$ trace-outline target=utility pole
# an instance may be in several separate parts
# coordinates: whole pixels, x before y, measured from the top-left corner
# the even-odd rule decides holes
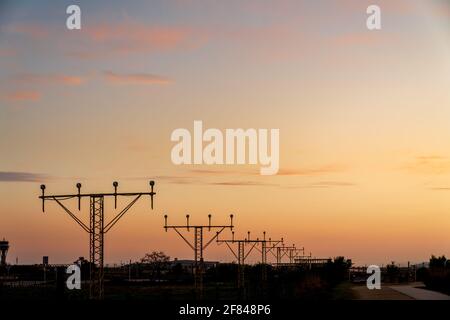
[[[45,212],[45,201],[55,201],[80,227],[90,235],[90,299],[103,299],[104,295],[104,236],[125,214],[142,196],[150,196],[151,202],[151,207],[153,210],[153,198],[155,194],[154,189],[155,181],[150,181],[151,192],[143,192],[117,193],[118,182],[113,182],[114,193],[81,193],[81,183],[76,184],[78,191],[76,194],[50,195],[45,195],[46,185],[41,185],[42,195],[38,197],[42,200],[42,211]],[[117,208],[117,201],[118,197],[130,197],[133,199],[110,221],[105,224],[104,199],[107,197],[114,197],[115,208]],[[81,210],[81,198],[90,198],[90,205],[89,226],[80,219],[63,204],[65,200],[78,199],[78,210]]]
[[[164,216],[165,222],[164,228],[165,228],[166,233],[168,229],[173,229],[185,242],[194,252],[194,285],[197,297],[197,299],[202,299],[203,293],[203,277],[204,267],[203,252],[218,236],[222,232],[227,228],[233,229],[233,214],[230,215],[230,225],[212,225],[211,222],[212,215],[208,214],[209,225],[190,225],[189,222],[190,215],[186,214],[186,225],[167,225],[168,217],[167,215]],[[218,229],[215,236],[214,236],[205,243],[203,234],[204,228],[211,232],[211,229]],[[194,241],[192,244],[181,232],[181,230],[185,229],[189,232],[194,228]]]

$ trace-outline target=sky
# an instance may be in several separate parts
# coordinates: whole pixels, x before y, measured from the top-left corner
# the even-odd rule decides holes
[[[184,223],[184,216],[189,212],[192,224],[207,224],[207,214],[212,214],[213,223],[227,223],[229,213],[235,214],[235,234],[238,239],[251,231],[252,237],[281,237],[316,257],[348,256],[358,265],[427,261],[432,254],[450,256],[450,36],[450,1],[420,0],[218,1],[175,0],[171,1],[1,1],[0,6],[0,217],[0,236],[10,241],[9,263],[41,263],[43,255],[50,256],[50,263],[67,263],[88,254],[88,235],[53,203],[46,203],[46,213],[41,212],[39,184],[46,183],[48,194],[76,192],[75,183],[82,182],[84,192],[111,192],[113,180],[119,181],[119,191],[149,191],[148,180],[156,180],[155,208],[152,212],[148,199],[143,199],[106,235],[105,262],[136,261],[150,251],[161,250],[173,258],[192,259],[193,251],[172,231],[163,231],[164,213],[171,223]],[[193,120],[202,120],[205,128],[276,128],[280,130],[280,169],[277,175],[261,176],[257,165],[174,165],[171,160],[171,132],[179,127],[193,130]],[[72,4],[81,6],[82,30],[66,29],[66,7]],[[382,14],[382,30],[369,31],[366,27],[368,5],[379,4]],[[234,259],[226,247],[212,244],[205,253],[206,260],[230,261]],[[105,207],[107,220],[116,213],[111,201]],[[84,202],[79,216],[87,221],[89,204]],[[253,253],[249,261],[258,262],[259,256]],[[76,202],[67,205],[76,212]],[[127,204],[120,199],[119,207]]]

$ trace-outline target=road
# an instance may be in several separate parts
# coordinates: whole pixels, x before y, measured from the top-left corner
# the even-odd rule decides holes
[[[422,288],[420,287],[424,285],[420,283],[415,283],[417,284],[405,285],[391,286],[390,288],[408,296],[416,300],[450,300],[450,296],[437,292]]]
[[[388,285],[390,286],[382,285],[381,290],[370,290],[364,285],[355,286],[352,288],[356,294],[356,298],[360,300],[450,300],[450,296],[437,292],[421,288],[424,286],[423,283],[413,283],[406,285]]]

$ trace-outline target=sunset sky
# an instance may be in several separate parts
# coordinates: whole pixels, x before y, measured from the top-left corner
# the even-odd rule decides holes
[[[50,263],[68,263],[80,256],[88,257],[88,236],[54,203],[48,203],[45,215],[41,211],[39,184],[46,183],[48,193],[76,193],[75,184],[81,182],[85,192],[110,192],[114,180],[119,181],[119,191],[149,191],[148,180],[156,180],[155,210],[151,211],[149,199],[143,199],[106,237],[106,263],[140,259],[147,252],[160,249],[173,257],[190,259],[194,255],[174,232],[163,232],[163,214],[168,214],[170,223],[184,223],[185,213],[191,214],[191,223],[207,224],[207,214],[212,213],[214,223],[227,223],[230,212],[235,215],[236,237],[244,237],[249,229],[256,238],[264,231],[273,238],[282,237],[318,257],[347,256],[360,265],[427,261],[431,254],[450,256],[450,1],[425,0],[338,0],[320,1],[280,0],[201,1],[189,0],[159,1],[0,1],[0,221],[0,236],[10,241],[9,263],[40,263],[44,255],[50,256]],[[178,128],[193,129],[193,120],[202,120],[205,128],[280,128],[280,172],[274,176],[260,176],[259,165],[201,165],[177,166],[171,163],[171,132]],[[372,3],[382,7],[382,31],[369,31],[366,27],[366,9]],[[66,29],[66,6],[77,3],[82,9],[82,30]],[[204,253],[207,260],[233,261],[226,247],[214,244]],[[106,203],[106,215],[109,219],[114,215],[113,202]],[[79,216],[88,221],[88,201]]]

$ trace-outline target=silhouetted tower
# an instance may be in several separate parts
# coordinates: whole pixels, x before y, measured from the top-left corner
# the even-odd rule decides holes
[[[249,255],[253,250],[258,243],[259,243],[259,239],[251,241],[250,238],[250,232],[248,232],[248,238],[240,239],[235,239],[234,232],[232,232],[232,239],[226,240],[219,240],[219,234],[217,234],[217,244],[225,243],[226,245],[233,254],[237,261],[238,265],[237,286],[240,290],[244,288],[244,282],[245,280],[244,275],[245,261]],[[231,244],[237,244],[237,252],[232,248]],[[245,247],[248,243],[250,246],[249,250],[245,251]]]
[[[167,220],[168,216],[164,215],[165,223],[164,227],[167,233],[167,229],[174,229],[175,231],[194,252],[194,283],[197,299],[202,299],[203,291],[203,274],[204,270],[203,257],[203,252],[218,236],[222,232],[227,228],[233,229],[233,214],[230,215],[230,225],[211,225],[211,219],[212,215],[210,213],[208,216],[209,221],[208,225],[190,225],[189,220],[190,216],[186,214],[186,225],[168,225]],[[194,229],[194,243],[189,242],[186,238],[180,231],[180,229],[186,229],[189,233],[190,229]],[[211,231],[211,229],[219,229],[213,237],[204,244],[203,230]]]
[[[113,181],[114,193],[103,193],[81,194],[81,183],[77,183],[78,194],[60,195],[45,195],[45,185],[41,185],[42,195],[38,198],[42,199],[42,210],[45,211],[45,201],[50,200],[54,201],[85,231],[90,234],[90,295],[91,299],[103,299],[104,293],[104,236],[124,215],[142,196],[148,195],[151,199],[151,207],[153,210],[153,197],[156,193],[153,190],[155,185],[154,181],[150,181],[151,192],[145,192],[119,193],[117,191],[118,183]],[[90,198],[90,211],[89,226],[83,222],[61,202],[72,199],[78,199],[78,210],[81,210],[81,198]],[[114,197],[115,208],[117,208],[117,197],[128,197],[133,199],[110,221],[105,224],[104,211],[104,199],[107,197]]]
[[[264,230],[263,235],[263,240],[261,243],[261,249],[256,248],[261,252],[262,256],[262,261],[261,259],[262,267],[262,278],[263,284],[267,279],[267,256],[268,252],[273,254],[273,250],[279,245],[283,244],[284,241],[282,237],[280,240],[272,240],[270,237],[267,241],[266,237],[266,233]]]
[[[276,251],[276,263],[277,265],[281,265],[281,264],[283,257],[288,257],[289,259],[289,264],[293,264],[295,263],[295,259],[298,257],[300,252],[303,252],[304,255],[304,247],[301,248],[297,248],[294,243],[292,246],[285,246],[283,243],[282,246],[275,247]]]
[[[289,250],[289,256],[290,264],[294,264],[296,259],[299,257],[300,257],[300,253],[301,251],[303,256],[305,252],[305,251],[304,247],[300,248],[296,248],[294,244],[294,248]]]
[[[6,258],[9,248],[9,242],[7,241],[3,238],[3,239],[4,240],[0,241],[0,245],[1,259],[0,266],[4,267],[5,265],[6,267]]]
[[[237,285],[239,289],[243,289],[245,281],[245,261],[250,254],[254,249],[261,253],[262,275],[262,280],[263,282],[267,280],[267,271],[266,267],[267,261],[267,253],[268,253],[279,244],[283,242],[283,239],[274,241],[269,238],[269,240],[266,240],[266,232],[263,233],[263,239],[255,238],[257,239],[250,239],[250,232],[247,233],[247,238],[241,239],[235,239],[234,232],[232,232],[232,239],[224,240],[219,240],[219,237],[217,235],[217,240],[218,244],[225,243],[234,256],[237,260],[238,266]],[[237,244],[237,251],[234,250],[231,245]],[[249,249],[245,252],[245,246],[248,245]],[[261,248],[256,247],[260,244]]]

